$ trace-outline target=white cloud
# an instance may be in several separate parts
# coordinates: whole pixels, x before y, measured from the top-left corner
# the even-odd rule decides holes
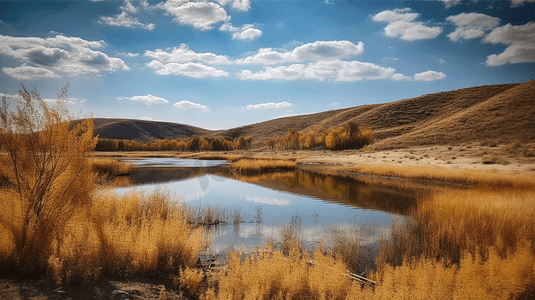
[[[414,75],[414,79],[417,81],[433,81],[442,80],[446,78],[446,76],[444,73],[440,72],[432,71],[433,70],[429,70],[424,72],[418,73]]]
[[[24,65],[16,69],[20,72],[24,70],[29,70],[28,72],[36,72],[46,78],[52,78],[53,76],[51,72],[55,73],[62,72],[72,75],[79,75],[93,73],[110,72],[114,72],[118,70],[131,70],[120,58],[111,58],[104,53],[93,49],[100,49],[106,46],[105,41],[87,41],[77,37],[67,37],[60,35],[48,38],[28,37],[16,37],[0,35],[0,53],[18,59],[24,63]],[[26,64],[30,64],[37,65],[40,70],[34,69],[30,69]],[[48,70],[48,72],[42,70]]]
[[[274,102],[264,103],[263,103],[251,105],[247,105],[246,109],[273,109],[284,108],[288,108],[293,106],[293,104],[285,101],[277,103]]]
[[[325,61],[306,64],[295,64],[288,66],[270,67],[266,67],[265,70],[254,73],[249,70],[243,70],[237,74],[238,79],[249,80],[306,80],[329,81],[355,81],[381,79],[390,78],[396,71],[392,68],[385,68],[371,63],[355,61],[344,61],[336,60],[334,61]]]
[[[227,72],[215,68],[210,66],[207,66],[201,63],[188,62],[186,63],[171,63],[163,64],[161,61],[154,60],[149,63],[145,65],[154,70],[156,74],[163,75],[181,75],[199,79],[209,77],[225,77],[229,75]]]
[[[136,14],[137,13],[137,9],[131,4],[130,0],[125,0],[124,5],[119,8],[123,11],[125,11],[132,14]]]
[[[120,52],[116,53],[122,56],[131,57],[129,58],[134,57],[138,57],[139,55],[139,53],[122,52]]]
[[[167,52],[163,50],[159,49],[152,51],[147,50],[144,55],[163,62],[168,63],[172,62],[176,63],[197,62],[201,62],[214,65],[218,65],[231,64],[232,62],[226,56],[213,54],[214,53],[197,53],[191,50],[189,50],[187,44],[181,44],[178,48],[174,47],[171,52]]]
[[[321,61],[341,59],[361,54],[364,50],[364,45],[361,41],[356,45],[348,41],[315,41],[317,42],[304,44],[295,48],[291,51],[281,52],[275,50],[271,48],[261,48],[256,55],[236,60],[236,64],[260,64],[264,65],[275,64],[280,64],[296,62],[313,61]]]
[[[174,106],[180,109],[187,110],[193,109],[196,110],[204,111],[208,111],[210,110],[207,106],[184,100],[175,103]]]
[[[248,202],[260,203],[268,205],[272,205],[285,206],[289,205],[291,202],[291,200],[283,198],[270,197],[266,197],[254,196],[246,195],[244,199]]]
[[[13,68],[6,67],[2,68],[3,72],[8,75],[16,79],[21,80],[34,80],[44,78],[51,78],[56,79],[61,77],[61,76],[48,69],[23,65],[19,67]]]
[[[168,103],[169,101],[163,98],[148,94],[144,96],[123,97],[118,97],[115,99],[120,100],[127,100],[143,102],[148,105],[164,103]]]
[[[155,24],[151,23],[147,24],[141,22],[136,18],[128,15],[127,11],[124,11],[114,17],[106,17],[102,16],[99,23],[108,25],[113,26],[130,28],[134,28],[138,27],[146,29],[151,31],[155,28]]]
[[[142,120],[149,121],[154,121],[154,119],[146,116],[142,116],[138,119]]]
[[[250,0],[237,0],[233,1],[231,6],[235,9],[238,10],[243,11],[247,11],[251,8],[250,4]]]
[[[413,21],[420,15],[417,13],[413,13],[410,8],[402,8],[404,9],[385,10],[373,16],[372,19],[377,22],[386,22],[390,23],[384,28],[385,35],[389,37],[397,37],[403,40],[412,41],[417,40],[436,38],[443,30],[442,28],[437,26],[432,27],[426,26],[423,22]]]
[[[409,8],[404,8],[402,9],[385,10],[373,16],[372,19],[377,22],[387,22],[389,23],[399,21],[405,21],[410,22],[415,20],[419,15],[418,13],[413,13],[411,9]]]
[[[450,39],[450,40],[455,42],[464,39],[472,39],[484,36],[485,32],[493,29],[498,26],[500,22],[499,18],[489,16],[484,14],[476,13],[460,13],[462,14],[447,17],[446,20],[456,25],[456,30],[447,35]]]
[[[187,0],[169,0],[164,3],[160,3],[157,7],[166,11],[166,14],[172,15],[179,24],[186,25],[190,25],[197,29],[204,30],[212,29],[214,24],[221,22],[227,22],[231,19],[227,14],[226,10],[217,3],[209,2],[190,2]]]
[[[221,31],[226,31],[231,32],[233,33],[232,38],[233,39],[244,40],[253,40],[258,37],[262,36],[262,31],[259,29],[255,28],[255,24],[246,24],[242,26],[238,27],[234,27],[231,23],[226,23],[222,25],[221,25],[219,29]]]
[[[216,77],[225,77],[229,75],[229,73],[204,64],[221,65],[233,63],[226,56],[218,55],[211,53],[197,53],[191,50],[189,50],[186,44],[182,44],[177,49],[175,46],[171,52],[167,52],[157,48],[155,51],[145,51],[145,56],[156,59],[146,64],[146,65],[160,75],[181,75],[195,78]]]
[[[485,63],[488,66],[499,66],[509,63],[513,64],[518,63],[535,62],[535,22],[531,22],[524,25],[516,26],[509,24],[496,28],[483,39],[483,42],[494,44],[507,44],[508,46],[502,53],[489,55]]]
[[[455,6],[461,3],[463,1],[461,0],[438,0],[442,2],[443,2],[446,8],[451,8],[449,7]]]
[[[408,76],[398,73],[396,73],[391,76],[392,81],[393,80],[398,81],[408,81],[412,80],[412,78]]]
[[[516,7],[524,4],[525,3],[531,3],[535,2],[535,0],[511,0],[511,5],[512,7]]]

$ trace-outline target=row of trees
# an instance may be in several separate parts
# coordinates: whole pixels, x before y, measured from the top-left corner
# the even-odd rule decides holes
[[[230,140],[223,137],[208,138],[198,137],[193,137],[188,139],[178,140],[170,140],[166,139],[162,140],[158,140],[151,143],[143,143],[132,140],[102,139],[99,139],[95,149],[97,151],[217,151],[240,150],[245,150],[250,149],[252,141],[252,136],[240,136],[240,137]]]
[[[267,140],[265,144],[269,149],[292,150],[306,149],[310,150],[321,149],[339,150],[348,149],[359,149],[373,142],[374,139],[372,130],[360,126],[352,122],[330,131],[322,130],[316,131],[309,131],[306,133],[301,133],[294,129],[289,129],[284,136]]]

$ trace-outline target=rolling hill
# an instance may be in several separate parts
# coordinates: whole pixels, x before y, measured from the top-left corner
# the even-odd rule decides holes
[[[282,136],[291,127],[303,132],[322,129],[329,130],[351,122],[373,128],[376,140],[370,147],[375,149],[406,148],[413,146],[477,143],[511,143],[517,141],[527,143],[535,142],[535,79],[521,84],[505,84],[474,87],[425,95],[418,97],[380,104],[366,105],[305,115],[281,118],[222,131],[211,131],[191,126],[173,123],[119,119],[95,119],[95,132],[102,138],[130,139],[146,142],[164,138],[171,139],[199,136],[209,137],[221,135],[233,138],[243,135],[253,135],[253,148],[261,148],[266,139]]]

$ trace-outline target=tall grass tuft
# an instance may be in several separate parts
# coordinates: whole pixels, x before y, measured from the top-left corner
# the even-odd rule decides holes
[[[91,159],[92,170],[99,176],[111,177],[130,174],[132,172],[134,167],[132,163],[127,163],[113,159],[96,158]]]
[[[231,169],[241,173],[255,173],[277,171],[283,171],[292,170],[296,168],[296,161],[280,160],[259,160],[243,159],[241,160],[231,162],[230,167]]]

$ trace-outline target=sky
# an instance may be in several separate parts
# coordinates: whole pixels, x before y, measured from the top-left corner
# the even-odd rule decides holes
[[[277,118],[370,104],[384,103],[427,94],[481,85],[524,82],[535,78],[535,0],[478,1],[474,0],[368,1],[332,0],[163,0],[79,1],[0,1],[0,93],[7,96],[16,95],[23,85],[29,90],[35,90],[47,101],[56,97],[63,86],[69,85],[67,102],[71,111],[78,117],[143,119],[187,124],[207,129],[227,129]]]

